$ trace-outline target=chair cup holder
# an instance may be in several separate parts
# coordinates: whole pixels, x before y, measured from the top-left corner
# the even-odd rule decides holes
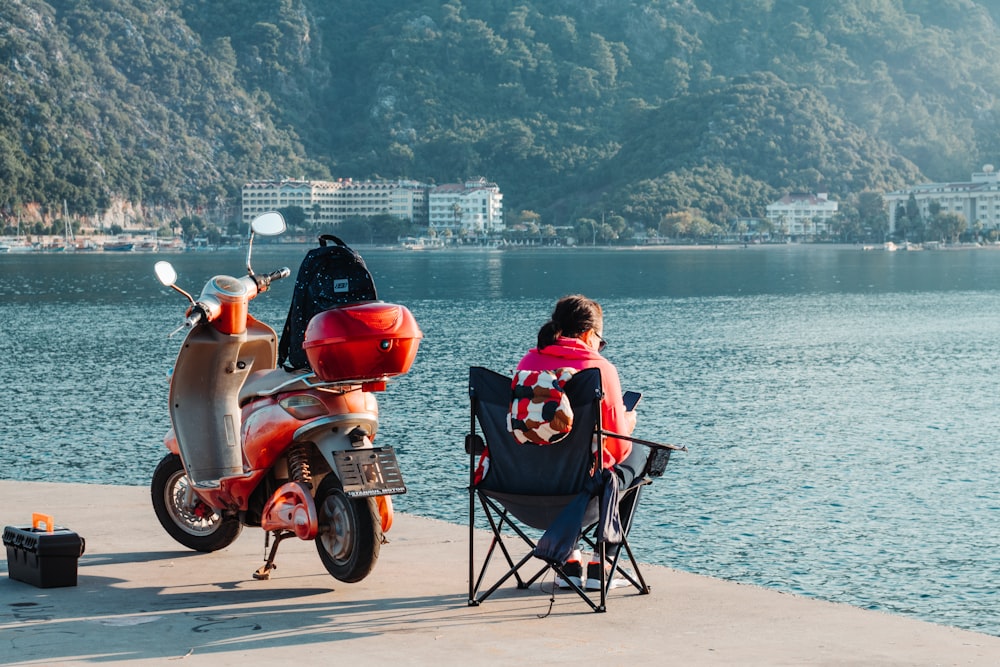
[[[653,478],[660,477],[663,475],[669,461],[672,449],[668,449],[654,448],[650,454],[647,463],[647,476]]]

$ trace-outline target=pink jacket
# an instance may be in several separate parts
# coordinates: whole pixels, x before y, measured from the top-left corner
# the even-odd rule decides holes
[[[518,365],[517,370],[540,371],[566,367],[578,370],[594,367],[600,368],[603,394],[602,405],[602,422],[605,430],[630,435],[631,422],[626,420],[619,375],[614,365],[578,338],[558,337],[556,344],[548,346],[540,351],[536,348],[531,350],[523,357]],[[603,464],[605,468],[609,468],[625,459],[631,452],[632,442],[615,438],[606,438]]]

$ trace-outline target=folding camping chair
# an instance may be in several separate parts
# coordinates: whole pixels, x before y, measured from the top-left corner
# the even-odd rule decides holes
[[[471,416],[470,432],[466,438],[466,450],[470,457],[469,516],[469,606],[477,606],[513,577],[519,589],[526,589],[548,572],[553,571],[596,612],[605,612],[607,592],[618,574],[642,594],[650,592],[627,538],[643,487],[662,474],[672,450],[686,448],[612,434],[602,429],[600,404],[602,396],[600,371],[595,368],[578,371],[564,388],[573,410],[573,429],[567,437],[552,446],[520,445],[506,428],[511,399],[511,378],[481,367],[471,367],[469,381]],[[571,503],[580,502],[580,494],[588,492],[592,471],[602,460],[603,440],[606,435],[622,437],[652,448],[645,467],[629,487],[620,490],[621,525],[624,538],[607,571],[602,567],[599,601],[565,575],[564,563],[544,561],[540,569],[525,576],[520,572],[536,554],[537,541],[532,530],[547,531]],[[580,540],[591,548],[602,564],[606,562],[607,543],[599,538],[599,497],[589,500],[580,529]],[[477,572],[474,547],[477,500],[492,531],[491,543]],[[498,551],[503,557],[504,573],[487,588],[487,570]],[[489,468],[480,481],[476,479],[476,467],[485,445],[489,453]],[[617,567],[622,553],[626,555],[633,572]],[[524,555],[514,556],[515,547],[528,549]],[[504,538],[516,536],[512,545]],[[483,434],[477,433],[477,423]]]

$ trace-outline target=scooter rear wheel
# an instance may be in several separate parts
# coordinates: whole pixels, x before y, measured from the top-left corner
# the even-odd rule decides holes
[[[156,467],[151,484],[151,498],[155,513],[161,524],[170,536],[185,547],[202,552],[213,552],[230,545],[240,534],[242,527],[237,517],[224,517],[195,496],[193,503],[187,503],[189,482],[180,459],[176,454],[167,454]]]
[[[319,524],[319,533],[315,539],[318,554],[325,567],[334,578],[349,583],[361,581],[372,571],[378,559],[382,538],[381,524],[375,503],[371,498],[352,499],[345,494],[339,479],[332,472],[324,478],[317,491],[315,499]]]

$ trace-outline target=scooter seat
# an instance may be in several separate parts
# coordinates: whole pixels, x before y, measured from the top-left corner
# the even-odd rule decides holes
[[[305,381],[311,374],[308,370],[288,372],[282,368],[252,372],[247,378],[239,392],[239,402],[241,406],[256,398],[274,395],[279,392],[308,389],[310,385]]]

